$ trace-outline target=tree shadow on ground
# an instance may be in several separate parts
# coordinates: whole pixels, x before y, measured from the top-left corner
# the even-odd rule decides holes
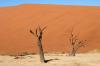
[[[47,63],[54,60],[60,60],[56,58],[54,59],[45,60],[45,63]]]

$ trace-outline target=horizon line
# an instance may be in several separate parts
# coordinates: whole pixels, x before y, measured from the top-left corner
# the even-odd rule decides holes
[[[100,6],[94,5],[81,5],[73,4],[75,5],[67,4],[42,4],[36,3],[38,4],[34,4],[30,3],[32,4],[22,4],[10,5],[6,6],[6,5],[4,6],[0,6],[1,7],[11,7],[24,5],[56,5],[60,6],[58,5],[69,6],[84,6],[87,7],[85,6],[90,7],[100,7]]]

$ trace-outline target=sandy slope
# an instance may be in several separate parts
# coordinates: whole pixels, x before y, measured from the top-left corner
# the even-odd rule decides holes
[[[50,61],[49,62],[45,64],[46,63],[40,63],[39,60],[39,56],[37,55],[29,55],[21,57],[18,59],[13,59],[16,57],[6,56],[0,56],[0,66],[100,66],[100,54],[79,54],[75,57],[71,57],[67,56],[64,54],[46,54],[45,56],[46,60],[52,60]]]
[[[89,51],[95,49],[100,49],[100,29],[99,31],[100,25],[100,7],[96,7],[82,6],[73,6],[55,5],[19,5],[21,6],[4,7],[0,7],[0,53],[11,53],[11,54],[15,53],[26,52],[26,51],[31,52],[37,52],[37,47],[35,39],[34,40],[32,36],[29,32],[30,29],[32,29],[34,30],[39,23],[42,27],[47,26],[47,28],[44,33],[43,41],[43,45],[45,52],[64,52],[68,51],[68,34],[73,27],[75,31],[73,32],[81,34],[78,36],[82,39],[86,39],[88,42],[87,41],[88,46],[85,48],[81,49],[81,52],[84,52]]]

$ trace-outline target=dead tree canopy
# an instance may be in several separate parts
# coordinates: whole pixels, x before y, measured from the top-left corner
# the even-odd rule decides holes
[[[70,45],[70,49],[69,56],[75,56],[77,51],[81,48],[86,46],[86,40],[80,40],[78,37],[78,35],[76,35],[72,32],[74,31],[71,31],[69,39]]]
[[[34,32],[31,30],[30,31],[31,34],[36,37],[38,42],[37,42],[39,50],[40,57],[40,61],[43,62],[45,62],[44,54],[42,45],[42,41],[43,31],[44,31],[46,27],[42,28],[39,26],[38,26]]]

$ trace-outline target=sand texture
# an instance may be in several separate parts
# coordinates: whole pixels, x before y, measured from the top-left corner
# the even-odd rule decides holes
[[[65,55],[67,54],[45,54],[46,61],[47,60],[49,60],[48,63],[40,63],[39,60],[39,55],[32,55],[22,56],[16,59],[16,57],[12,56],[0,56],[0,66],[100,66],[100,54],[92,54],[88,53],[90,54],[86,53],[88,54],[77,54],[77,56],[75,57],[70,57]]]
[[[85,40],[87,40],[87,44],[86,48],[83,48],[78,51],[80,52],[84,52],[91,51],[95,49],[100,49],[100,28],[99,30],[100,24],[100,7],[88,6],[73,6],[55,5],[30,5],[26,4],[28,5],[23,5],[7,7],[0,7],[0,54],[4,54],[4,53],[8,54],[12,54],[17,53],[17,54],[23,52],[37,52],[37,45],[35,37],[32,36],[29,32],[30,28],[31,30],[32,28],[33,32],[38,25],[38,24],[42,27],[47,27],[43,34],[43,42],[44,52],[68,52],[69,43],[68,39],[69,33],[72,29],[73,28],[74,28],[74,32],[75,34],[79,34],[79,38]]]

